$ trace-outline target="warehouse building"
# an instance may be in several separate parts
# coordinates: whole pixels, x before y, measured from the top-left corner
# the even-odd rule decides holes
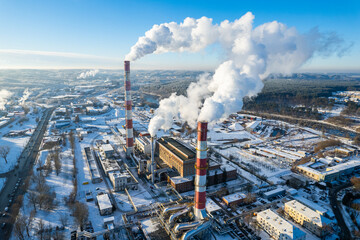
[[[234,193],[223,197],[222,199],[224,202],[228,207],[235,206],[239,205],[240,204],[244,203],[245,198],[246,200],[246,195],[243,193]]]
[[[277,188],[273,190],[263,193],[264,198],[268,199],[281,195],[286,193],[286,190],[280,187],[278,188]]]
[[[275,239],[294,240],[305,240],[306,238],[306,234],[298,228],[281,217],[271,210],[269,209],[268,209],[258,213],[256,219],[258,223],[269,235]]]
[[[84,148],[84,153],[83,153],[85,157],[87,165],[89,170],[92,183],[98,183],[102,181],[94,156],[90,148],[89,147],[85,147],[87,148]]]
[[[99,208],[100,214],[101,215],[108,215],[112,213],[113,209],[113,207],[109,197],[108,194],[99,194],[101,195],[97,195],[97,203]]]

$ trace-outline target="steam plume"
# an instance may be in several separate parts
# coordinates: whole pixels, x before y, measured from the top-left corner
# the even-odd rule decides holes
[[[96,75],[99,71],[100,70],[88,70],[90,71],[83,72],[76,78],[79,79],[85,79],[89,77],[95,77]]]
[[[148,54],[157,53],[190,51],[188,52],[197,52],[214,43],[220,43],[225,53],[225,61],[218,66],[213,76],[206,74],[199,77],[198,82],[190,84],[187,90],[187,96],[178,96],[174,93],[168,98],[160,101],[160,105],[149,125],[149,132],[153,137],[158,129],[170,129],[174,119],[185,121],[195,128],[196,121],[206,121],[214,123],[241,109],[243,105],[243,97],[248,96],[253,96],[260,92],[263,86],[262,79],[271,73],[290,73],[302,65],[315,54],[324,55],[335,52],[339,55],[347,48],[343,48],[343,40],[333,33],[324,34],[319,32],[316,27],[306,34],[299,34],[294,27],[289,28],[285,25],[276,21],[265,23],[253,29],[254,15],[249,12],[240,18],[232,22],[226,20],[218,24],[213,24],[211,18],[203,17],[199,19],[187,18],[180,24],[173,22],[156,25],[144,34],[131,49],[130,53],[126,56],[126,60],[134,61]]]
[[[3,89],[1,90],[0,91],[0,110],[4,110],[5,108],[5,104],[7,103],[7,99],[11,97],[14,94],[12,93],[11,92],[4,89]]]
[[[23,93],[23,95],[20,99],[19,101],[20,105],[24,105],[25,102],[31,94],[31,93],[28,88],[26,88]]]

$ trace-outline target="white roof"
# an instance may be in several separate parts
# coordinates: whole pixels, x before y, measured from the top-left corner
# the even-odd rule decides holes
[[[130,177],[130,174],[127,172],[113,171],[115,172],[110,172],[109,175],[110,178],[115,178],[113,179],[120,178],[126,177],[126,178]]]
[[[107,152],[108,151],[113,151],[114,150],[112,146],[110,145],[112,144],[104,144],[100,147],[102,147],[103,151]]]
[[[247,128],[254,129],[260,124],[260,121],[252,121],[254,122],[247,123],[246,126]]]
[[[113,216],[109,216],[111,217],[107,217],[103,219],[103,221],[104,223],[113,222],[115,221],[115,217]]]
[[[247,197],[246,196],[244,193],[233,193],[235,194],[231,194],[223,197],[223,200],[228,202],[229,203],[235,202],[236,201],[241,200]]]
[[[110,200],[108,194],[100,194],[102,195],[97,195],[97,199],[100,211],[101,210],[112,208],[112,205]]]
[[[310,207],[317,212],[322,215],[325,215],[323,214],[331,212],[317,204],[300,196],[294,196],[295,199],[299,202],[309,207]]]
[[[323,227],[325,224],[329,224],[330,222],[330,220],[329,220],[323,216],[318,212],[308,207],[301,203],[296,200],[292,200],[290,201],[285,203],[285,207],[288,207],[301,214],[307,218],[319,227]]]
[[[211,213],[213,212],[221,209],[221,207],[215,203],[212,199],[208,198],[206,200],[206,208],[207,212]]]
[[[229,129],[231,129],[235,131],[240,131],[245,129],[241,126],[241,124],[240,123],[235,123],[231,125],[230,124]]]
[[[264,193],[264,196],[270,196],[274,194],[281,193],[279,192],[284,192],[285,190],[286,189],[280,187],[275,189]]]
[[[186,177],[177,176],[175,177],[171,177],[170,179],[174,184],[178,184],[192,181],[193,180],[192,176]]]
[[[297,239],[302,236],[306,233],[302,231],[301,230],[282,218],[270,209],[267,209],[257,214],[258,216],[264,219],[273,227],[283,234],[288,236],[291,239]]]
[[[358,160],[351,160],[353,161],[344,162],[346,163],[341,163],[333,167],[329,168],[326,169],[326,174],[332,173],[335,172],[342,171],[359,166],[360,166],[360,161]]]

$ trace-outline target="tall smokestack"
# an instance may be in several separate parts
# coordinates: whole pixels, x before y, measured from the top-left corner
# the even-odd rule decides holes
[[[151,168],[152,182],[154,185],[155,179],[154,173],[155,169],[155,166],[154,153],[155,155],[154,151],[155,153],[154,141],[154,137],[151,137]]]
[[[130,61],[124,61],[124,66],[125,94],[125,110],[126,130],[126,154],[129,156],[133,151],[133,132],[132,111],[132,103],[130,89],[131,91],[130,72]]]
[[[197,157],[195,166],[196,170],[195,185],[195,218],[198,220],[205,218],[207,215],[205,210],[206,202],[206,174],[208,166],[207,161],[207,128],[208,122],[198,122],[197,131],[198,131],[197,152]]]

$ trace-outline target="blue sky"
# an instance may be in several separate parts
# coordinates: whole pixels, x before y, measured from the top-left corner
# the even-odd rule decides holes
[[[355,43],[345,57],[339,58],[333,55],[327,58],[315,57],[299,71],[360,71],[360,1],[355,0],[331,1],[239,1],[211,1],[190,1],[130,0],[126,1],[94,0],[0,0],[0,68],[121,68],[123,59],[131,47],[144,32],[150,29],[153,25],[171,21],[180,22],[187,17],[199,18],[203,16],[212,17],[217,24],[226,19],[231,21],[250,11],[255,15],[255,26],[274,20],[280,21],[288,26],[295,26],[302,34],[314,27],[318,26],[321,31],[335,31],[349,43]],[[143,69],[213,69],[219,62],[217,52],[211,47],[197,54],[183,53],[173,53],[147,56],[134,64],[134,68]]]

